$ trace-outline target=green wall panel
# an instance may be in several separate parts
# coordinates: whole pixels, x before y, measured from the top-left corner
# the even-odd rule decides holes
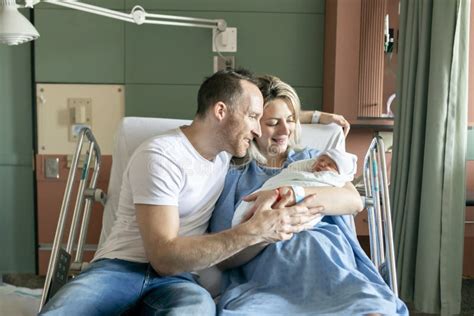
[[[323,13],[325,0],[238,0],[188,0],[162,0],[158,1],[154,0],[126,0],[126,7],[130,9],[137,5],[143,6],[145,10],[158,9],[162,10],[207,11],[230,11],[237,12],[241,11],[250,12],[288,12],[311,13]],[[166,14],[167,12],[162,12]]]
[[[69,9],[35,9],[35,23],[41,37],[35,41],[35,54],[36,82],[92,83],[124,83],[124,22]]]
[[[293,86],[299,96],[302,107],[302,109],[307,110],[322,110],[322,88],[312,88]],[[291,86],[291,82],[287,82],[290,84]]]
[[[316,87],[322,87],[323,79],[324,23],[324,16],[317,14],[251,14],[236,14],[228,18],[230,22],[236,21],[230,25],[238,25],[238,41],[237,64],[247,67],[258,73],[270,73],[278,76],[283,80],[297,86]]]
[[[0,260],[0,274],[7,272],[35,272],[35,253],[34,204],[32,158],[33,154],[32,97],[31,54],[31,44],[11,47],[0,45],[0,202],[0,247],[1,251]]]
[[[126,95],[126,116],[134,116],[157,117],[169,118],[192,119],[197,109],[197,105],[196,98],[199,87],[198,85],[133,85],[127,84],[125,89]]]
[[[13,167],[0,165],[0,199],[1,203],[0,212],[1,219],[0,224],[0,247],[1,251],[0,260],[0,274],[10,272],[22,273],[27,272],[31,273],[35,272],[35,238],[34,219],[33,186],[32,167]]]
[[[324,16],[320,14],[243,13],[225,12],[209,12],[205,13],[183,12],[186,16],[207,17],[224,17],[233,26],[238,28],[237,53],[228,53],[236,56],[236,65],[248,68],[257,73],[272,73],[287,81],[299,86],[314,87],[322,87],[323,73],[323,56]],[[212,56],[216,54],[212,52],[211,31],[206,29],[193,29],[161,26],[163,27],[126,25],[126,83],[139,84],[144,83],[161,84],[199,84],[204,76],[212,72]]]
[[[469,160],[474,160],[474,129],[472,128],[471,127],[468,131],[467,148],[467,154],[466,159]]]
[[[33,148],[32,141],[32,110],[31,77],[31,63],[30,44],[25,45],[10,47],[4,45],[0,46],[0,89],[0,164],[17,165],[23,165],[27,164],[31,167],[32,152]]]
[[[127,84],[199,84],[205,75],[212,73],[212,56],[211,37],[212,31],[208,29],[202,29],[168,26],[142,25],[143,26],[126,25],[125,71]]]

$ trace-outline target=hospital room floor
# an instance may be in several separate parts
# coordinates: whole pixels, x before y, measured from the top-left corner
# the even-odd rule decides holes
[[[38,276],[31,274],[7,274],[3,276],[3,283],[25,288],[34,289],[39,289],[43,287],[45,277]],[[474,279],[470,278],[464,278],[462,288],[462,311],[461,315],[474,315]],[[418,313],[411,309],[411,315],[429,315],[427,314]],[[1,284],[1,278],[0,280],[0,286]]]

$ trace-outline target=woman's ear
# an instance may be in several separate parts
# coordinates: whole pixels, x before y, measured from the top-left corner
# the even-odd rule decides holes
[[[225,117],[228,111],[228,109],[227,105],[223,102],[219,101],[220,102],[215,103],[213,109],[214,115],[218,121],[222,121]]]

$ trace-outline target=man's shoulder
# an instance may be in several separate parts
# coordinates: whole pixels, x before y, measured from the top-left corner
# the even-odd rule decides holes
[[[148,139],[141,144],[137,149],[137,151],[154,151],[167,152],[171,150],[176,149],[183,144],[183,138],[181,133],[180,133],[178,128],[171,130],[159,135],[154,136]]]
[[[178,129],[174,129],[166,132],[162,134],[154,136],[146,140],[139,145],[134,151],[131,156],[129,160],[128,167],[137,161],[140,161],[140,163],[149,162],[153,160],[160,159],[163,157],[167,157],[171,160],[175,157],[177,152],[181,151],[182,143],[180,134]]]

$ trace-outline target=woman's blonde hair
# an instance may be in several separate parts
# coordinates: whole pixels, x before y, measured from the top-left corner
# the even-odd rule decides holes
[[[257,77],[258,82],[258,86],[264,98],[264,110],[268,103],[276,99],[282,99],[294,113],[295,121],[295,129],[293,133],[293,137],[290,139],[288,149],[297,148],[300,142],[301,134],[300,116],[301,106],[299,98],[294,89],[289,85],[281,80],[277,77],[268,75]],[[255,139],[251,142],[247,155],[243,158],[239,159],[234,159],[234,163],[238,165],[246,164],[255,159],[259,164],[266,164],[267,160],[258,148]]]

